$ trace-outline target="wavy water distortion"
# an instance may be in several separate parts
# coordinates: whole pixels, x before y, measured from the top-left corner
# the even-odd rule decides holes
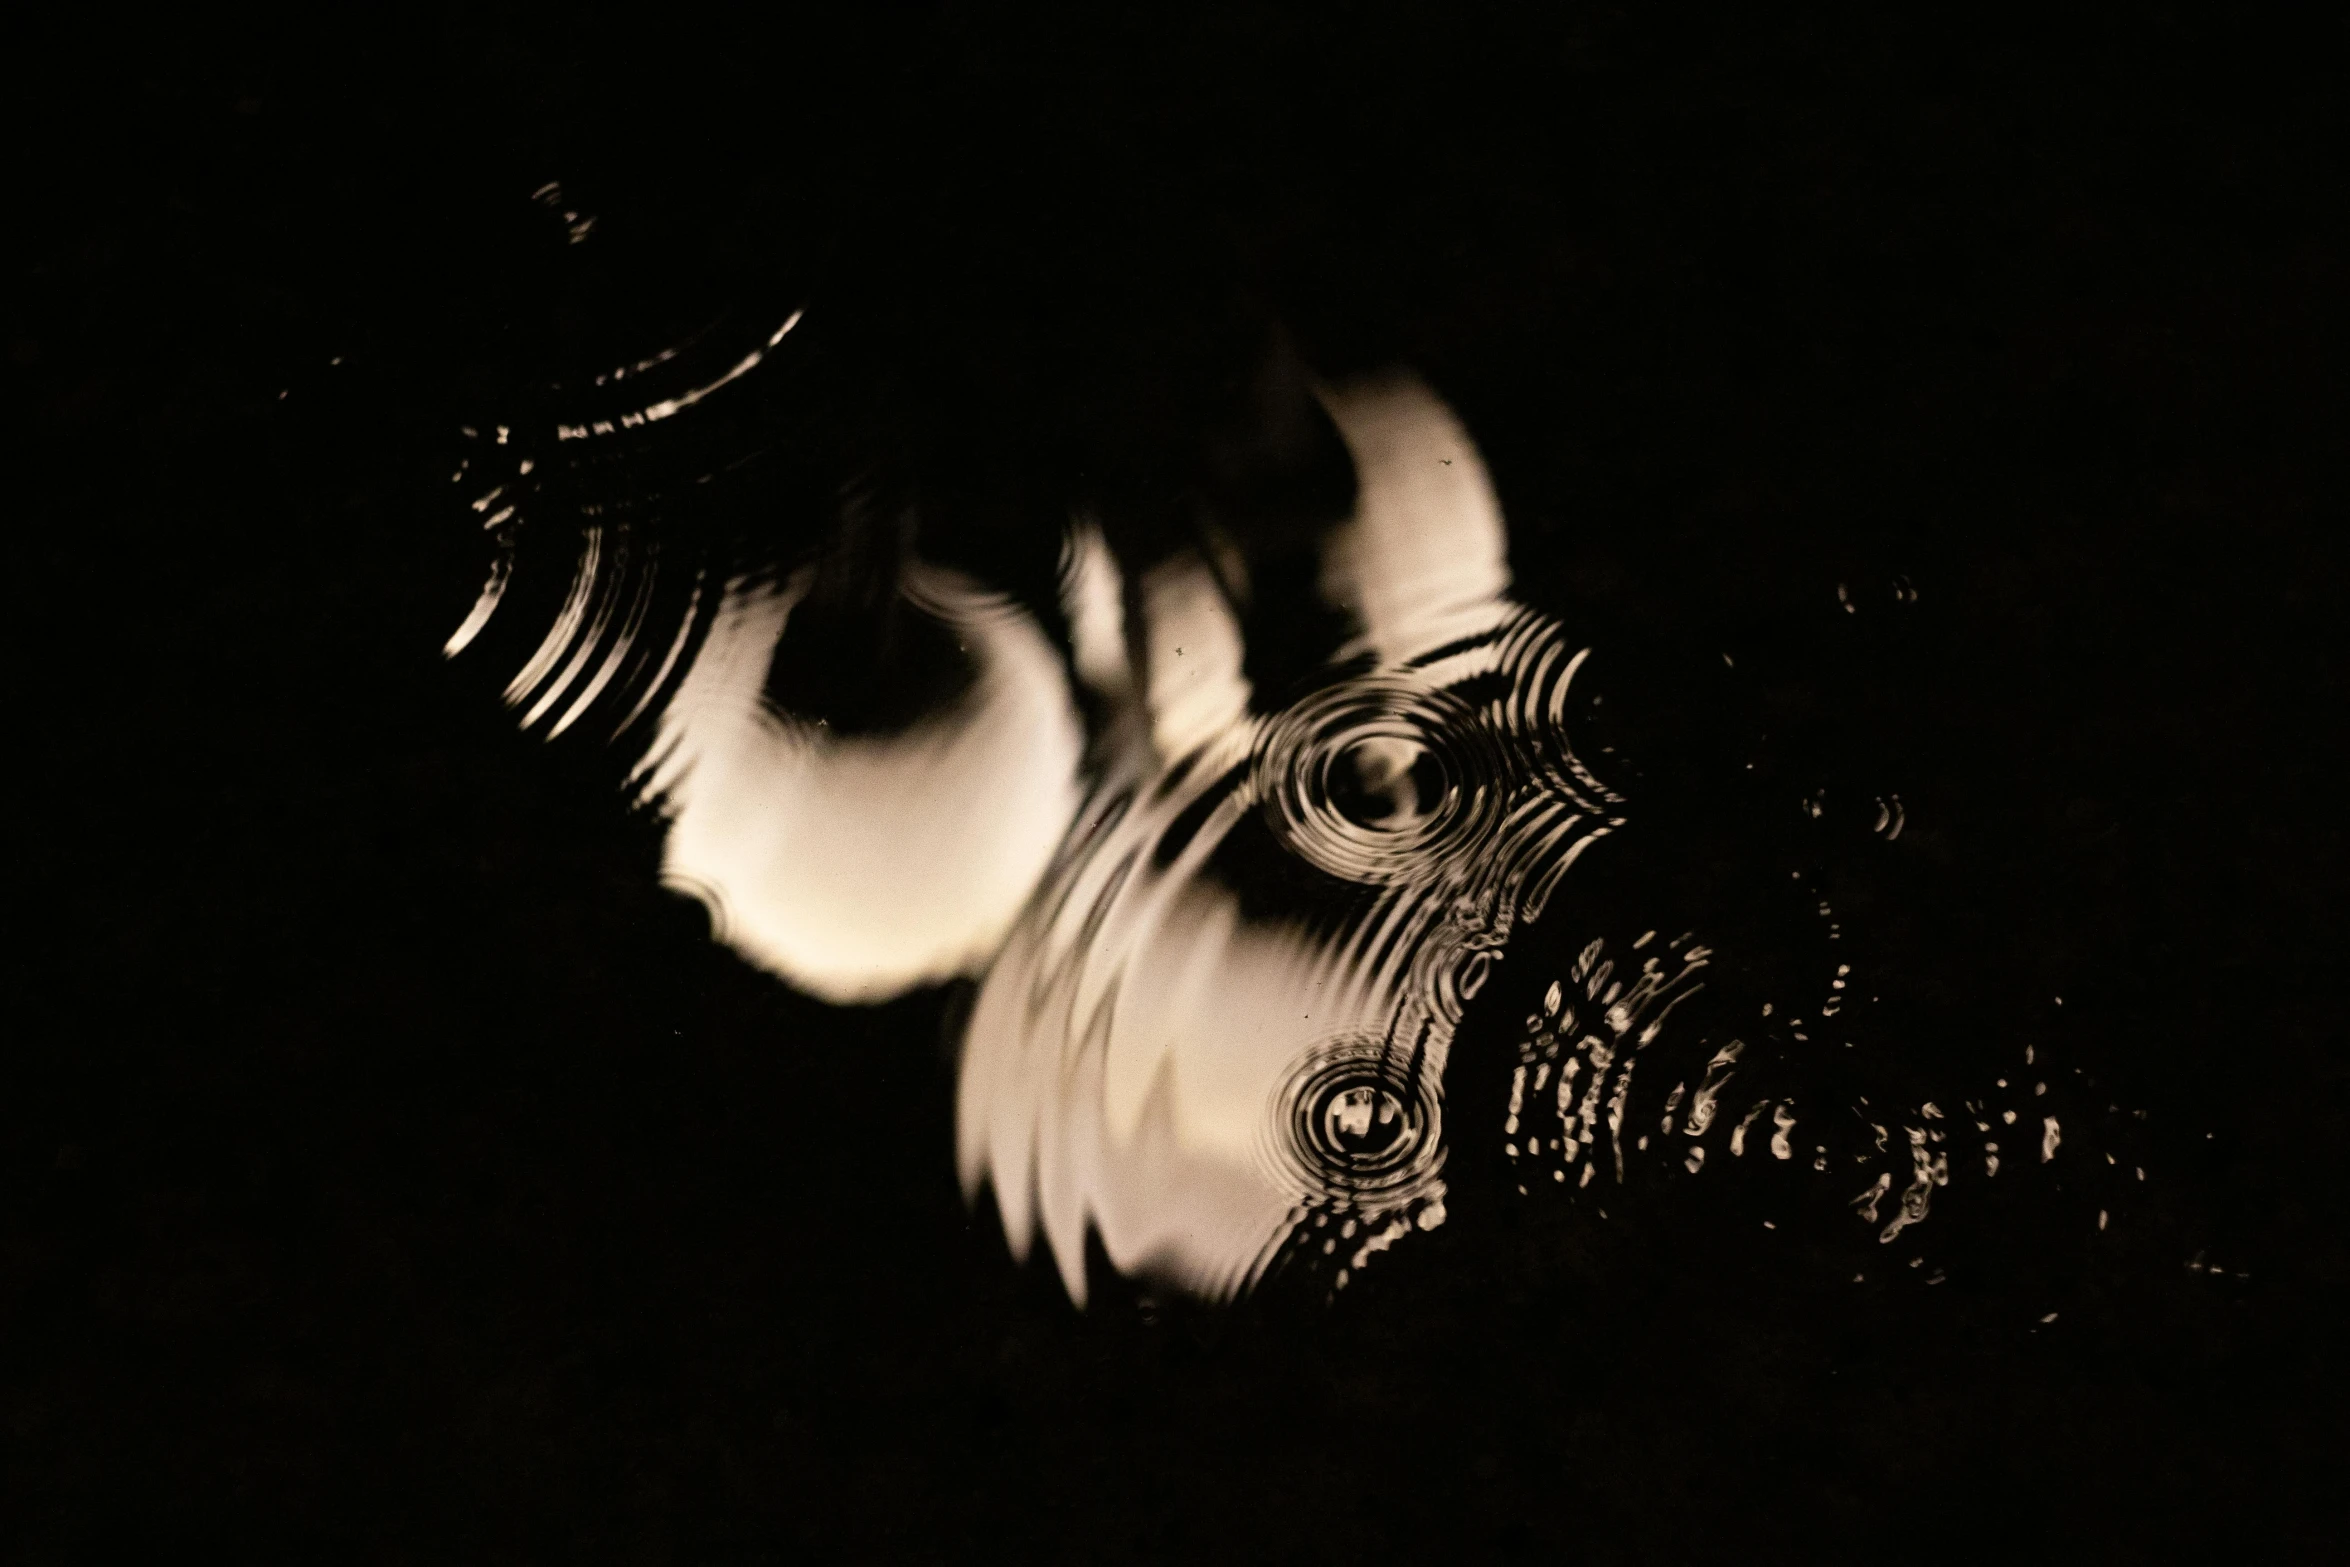
[[[645,517],[583,518],[560,594],[540,571],[548,626],[504,691],[525,727],[557,736],[602,709],[616,734],[650,720],[633,787],[665,818],[664,879],[708,907],[717,939],[795,986],[831,1002],[870,1002],[960,975],[979,982],[962,1042],[954,1137],[966,1192],[990,1194],[1016,1256],[1043,1242],[1073,1300],[1086,1300],[1089,1236],[1117,1269],[1224,1300],[1280,1272],[1343,1289],[1382,1251],[1447,1219],[1448,1159],[1499,1157],[1518,1191],[1596,1205],[1650,1168],[1684,1179],[1759,1164],[1806,1167],[1880,1246],[1915,1237],[1947,1185],[2057,1159],[2068,1135],[2054,1101],[2007,1086],[1875,1109],[1812,1065],[1801,1014],[1736,1021],[1698,934],[1584,942],[1519,1030],[1499,1124],[1464,1149],[1445,1088],[1464,1024],[1521,931],[1553,910],[1579,856],[1628,825],[1630,807],[1576,752],[1585,649],[1555,620],[1510,600],[1503,518],[1475,446],[1441,402],[1416,380],[1393,378],[1319,392],[1356,474],[1353,514],[1321,541],[1318,594],[1351,628],[1317,675],[1283,692],[1251,687],[1231,563],[1189,550],[1131,566],[1084,520],[1067,532],[1055,621],[961,572],[908,556],[894,567],[891,614],[951,646],[960,677],[911,720],[846,733],[775,698],[792,627],[818,590],[814,567],[732,562],[707,548],[674,565]],[[567,452],[638,438],[742,384],[798,325],[796,312],[759,345],[617,416],[558,422],[553,446]],[[498,544],[488,583],[447,650],[473,645],[533,568],[518,546],[536,458],[520,456],[473,504]],[[659,356],[602,379],[615,386],[691,368]],[[1834,1018],[1854,981],[1844,963],[1810,1010]],[[1906,813],[1888,798],[1874,830],[1890,840]]]
[[[1580,658],[1557,625],[1506,601],[1500,513],[1467,437],[1423,387],[1398,381],[1329,394],[1328,405],[1358,469],[1358,511],[1328,549],[1326,585],[1361,627],[1314,690],[1269,715],[1251,712],[1234,621],[1201,562],[1164,565],[1141,586],[1148,681],[1141,697],[1116,673],[1096,694],[1110,711],[1094,788],[1061,857],[982,985],[965,1048],[957,1140],[966,1184],[991,1187],[1016,1252],[1041,1231],[1073,1297],[1082,1299],[1089,1228],[1114,1264],[1222,1297],[1254,1283],[1301,1225],[1337,1216],[1364,1254],[1445,1218],[1443,1077],[1457,1027],[1521,923],[1535,918],[1575,856],[1618,824],[1613,798],[1575,759],[1560,720]],[[1114,635],[1119,585],[1096,537],[1080,534],[1070,552],[1071,623]],[[1233,864],[1271,851],[1300,866],[1279,908],[1244,906]],[[1115,670],[1112,660],[1080,648],[1079,667]]]
[[[501,643],[491,656],[516,660],[502,700],[519,711],[522,726],[552,740],[584,724],[612,739],[664,711],[731,597],[774,575],[779,560],[772,545],[723,520],[713,527],[709,499],[772,435],[745,440],[740,427],[771,424],[775,415],[755,376],[799,326],[804,314],[795,308],[763,323],[722,318],[685,341],[567,385],[551,386],[538,409],[516,422],[464,428],[465,450],[449,480],[466,494],[465,511],[491,540],[492,560],[475,602],[443,646],[452,659],[488,639]],[[570,244],[586,240],[597,219],[570,208],[559,184],[534,192],[537,203],[562,219]],[[534,640],[508,647],[534,616],[544,616]]]
[[[1767,1227],[1841,1208],[1851,1240],[1901,1246],[1899,1261],[1922,1269],[1931,1258],[1917,1247],[1940,1191],[2051,1167],[2067,1144],[2066,1118],[2101,1125],[2100,1147],[2073,1155],[2080,1185],[2096,1196],[2095,1227],[2102,1231],[2146,1173],[2114,1153],[2117,1128],[2136,1119],[2117,1105],[2093,1105],[2034,1070],[2033,1047],[2019,1049],[2020,1071],[1970,1086],[1954,1077],[1946,1105],[1934,1098],[1878,1102],[1837,1088],[1801,1015],[1773,1018],[1770,1003],[1746,1026],[1725,1030],[1719,1014],[1675,1041],[1667,1020],[1702,991],[1715,954],[1685,934],[1660,942],[1652,931],[1625,946],[1592,940],[1522,1022],[1499,1144],[1523,1196],[1557,1186],[1602,1205],[1629,1181],[1692,1180],[1748,1162],[1805,1172],[1812,1190],[1780,1189]],[[1852,967],[1840,963],[1814,1029],[1836,1018]]]

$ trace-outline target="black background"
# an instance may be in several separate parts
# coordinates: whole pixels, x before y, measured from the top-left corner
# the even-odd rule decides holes
[[[1046,16],[953,5],[711,24],[642,9],[76,31],[16,58],[10,345],[21,902],[0,1114],[0,1520],[14,1560],[605,1561],[1333,1559],[1418,1547],[1472,1559],[2324,1559],[2339,1550],[2342,1060],[2334,995],[2341,692],[2339,40],[2139,9],[2050,29],[1833,12],[1786,23],[1578,7]],[[953,1187],[945,994],[841,1013],[801,1000],[708,944],[702,914],[656,887],[657,824],[624,809],[614,755],[517,737],[488,672],[438,657],[478,578],[480,539],[448,497],[457,428],[708,323],[839,301],[835,357],[886,362],[909,460],[1000,500],[1068,424],[1145,489],[1218,369],[1232,296],[1277,314],[1325,369],[1414,363],[1462,410],[1511,512],[1520,589],[1622,657],[1634,737],[1694,768],[1764,758],[1756,808],[1899,787],[1914,817],[1902,859],[1855,895],[1921,1031],[2036,1039],[2094,1065],[2147,1117],[2149,1188],[2103,1251],[2020,1227],[2025,1256],[1945,1288],[1831,1289],[1727,1236],[1488,1215],[1401,1247],[1334,1309],[1205,1311],[1112,1285],[1081,1315]],[[1726,650],[1748,674],[1699,702],[1670,670]],[[529,194],[550,179],[599,227],[575,247]],[[1915,615],[1885,630],[1896,579],[1918,586]]]

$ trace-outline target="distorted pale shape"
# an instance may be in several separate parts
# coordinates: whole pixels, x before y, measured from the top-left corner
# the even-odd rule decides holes
[[[763,698],[773,652],[804,581],[738,585],[729,592],[698,656],[662,714],[642,778],[669,813],[663,876],[707,905],[718,940],[809,993],[834,1002],[874,1001],[983,968],[1035,886],[1078,805],[1083,733],[1056,656],[1030,615],[952,574],[930,567],[909,577],[902,590],[954,630],[979,667],[977,677],[959,701],[899,734],[839,736],[780,712]]]
[[[1588,846],[1623,826],[1622,802],[1575,756],[1569,700],[1585,656],[1557,621],[1510,600],[1506,528],[1482,459],[1449,409],[1417,379],[1398,375],[1318,392],[1355,469],[1355,509],[1321,541],[1318,591],[1352,629],[1297,692],[1251,692],[1231,561],[1188,552],[1150,563],[1132,584],[1098,530],[1080,520],[1067,534],[1060,585],[1068,645],[1057,648],[1030,609],[942,566],[913,563],[896,584],[906,606],[951,633],[972,677],[911,725],[844,735],[776,707],[769,682],[810,573],[735,576],[656,660],[632,649],[649,588],[628,599],[593,527],[556,626],[507,694],[535,722],[577,683],[562,728],[631,657],[649,669],[636,710],[660,697],[637,786],[665,815],[664,877],[708,906],[717,939],[794,986],[831,1002],[871,1002],[960,976],[978,983],[961,1048],[954,1141],[967,1193],[991,1192],[1014,1254],[1045,1246],[1073,1300],[1086,1299],[1089,1235],[1115,1267],[1220,1300],[1247,1290],[1285,1257],[1305,1256],[1335,1288],[1396,1241],[1445,1221],[1446,1069],[1467,1007]],[[1711,955],[1693,933],[1584,941],[1522,1030],[1497,1140],[1520,1191],[1623,1183],[1628,1155],[1690,1175],[1748,1158],[1866,1182],[1849,1207],[1884,1245],[1926,1220],[1964,1118],[1982,1138],[1981,1178],[2020,1158],[2054,1159],[2063,1135],[2046,1102],[2000,1109],[1991,1094],[1831,1116],[1798,1107],[1823,1080],[1757,1075],[1766,1028],[1715,1015],[1674,1050],[1651,1051],[1669,1017],[1706,986]],[[477,633],[507,584],[511,543],[452,650]],[[1823,1022],[1844,1006],[1849,964],[1824,983]]]
[[[1443,1221],[1441,1079],[1463,1005],[1581,847],[1608,830],[1610,798],[1575,764],[1558,721],[1577,659],[1554,624],[1507,601],[1502,520],[1478,453],[1445,408],[1418,383],[1400,379],[1328,393],[1327,404],[1357,468],[1359,504],[1326,550],[1325,592],[1352,610],[1360,634],[1336,655],[1328,678],[1286,709],[1252,715],[1233,616],[1204,561],[1164,564],[1142,586],[1148,680],[1142,702],[1106,648],[1118,639],[1115,569],[1090,533],[1075,536],[1068,575],[1079,658],[1113,713],[1071,841],[983,980],[965,1043],[956,1138],[965,1184],[991,1187],[1016,1252],[1041,1232],[1073,1297],[1082,1298],[1089,1227],[1113,1264],[1221,1297],[1251,1283],[1308,1211],[1337,1212],[1388,1238]],[[1252,834],[1312,869],[1245,907],[1224,860]]]
[[[1202,558],[1184,555],[1150,569],[1132,595],[1146,624],[1128,638],[1120,568],[1092,528],[1071,531],[1063,581],[1073,658],[1065,666],[1028,612],[942,570],[917,567],[901,589],[969,650],[978,675],[953,703],[897,734],[838,737],[774,709],[763,694],[803,577],[733,584],[664,711],[640,778],[668,815],[664,876],[708,905],[718,939],[798,987],[832,1001],[871,1001],[960,974],[981,977],[962,1056],[957,1141],[965,1183],[990,1186],[1015,1252],[1042,1237],[1078,1299],[1089,1227],[1114,1263],[1225,1296],[1254,1280],[1304,1208],[1341,1207],[1368,1226],[1442,1221],[1442,1069],[1464,1002],[1579,848],[1608,827],[1608,796],[1573,762],[1560,717],[1576,660],[1556,625],[1507,601],[1504,527],[1482,461],[1448,410],[1417,381],[1397,378],[1326,394],[1358,475],[1357,513],[1328,539],[1322,589],[1359,627],[1326,681],[1284,712],[1254,713],[1228,590]],[[1217,858],[1235,834],[1261,834],[1318,872],[1287,909],[1244,911]],[[1097,718],[1090,744],[1064,668],[1089,685]]]

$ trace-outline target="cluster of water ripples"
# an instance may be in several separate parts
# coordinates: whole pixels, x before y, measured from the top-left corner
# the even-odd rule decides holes
[[[1184,554],[1133,574],[1083,518],[1068,525],[1057,622],[957,571],[911,562],[896,588],[971,664],[955,694],[907,726],[842,735],[769,699],[784,630],[811,588],[808,569],[727,553],[665,522],[659,486],[610,509],[578,475],[753,383],[803,319],[796,311],[744,343],[652,357],[597,379],[606,410],[474,433],[458,478],[492,546],[488,582],[446,648],[462,654],[535,594],[506,698],[527,729],[639,735],[634,786],[666,819],[665,877],[709,906],[718,938],[789,983],[836,1003],[876,1000],[962,975],[978,982],[960,1057],[955,1145],[968,1191],[990,1193],[1015,1254],[1044,1243],[1073,1298],[1084,1300],[1089,1236],[1117,1268],[1221,1299],[1293,1270],[1343,1289],[1383,1251],[1447,1219],[1447,1159],[1498,1157],[1524,1197],[1603,1205],[1645,1167],[1695,1181],[1759,1163],[1802,1168],[1836,1189],[1856,1238],[1887,1246],[1928,1224],[1946,1187],[2080,1154],[2043,1082],[2028,1072],[1891,1109],[1835,1098],[1804,1052],[1850,1001],[1851,964],[1824,977],[1811,1024],[1767,1004],[1743,1027],[1707,992],[1717,958],[1697,933],[1545,943],[1576,955],[1517,1028],[1505,1104],[1448,1104],[1445,1084],[1463,1025],[1522,930],[1556,910],[1578,857],[1638,816],[1576,753],[1577,681],[1589,654],[1560,622],[1510,599],[1503,520],[1474,445],[1441,401],[1407,376],[1322,393],[1357,473],[1356,514],[1326,540],[1321,591],[1353,628],[1319,675],[1292,692],[1251,689],[1228,570]],[[1896,837],[1907,811],[1886,797],[1875,830]]]
[[[1823,1207],[1843,1209],[1865,1278],[1869,1250],[1905,1243],[1893,1256],[1919,1270],[1932,1260],[1919,1235],[1943,1189],[2045,1173],[2067,1148],[2067,1114],[2094,1127],[2091,1146],[2071,1150],[2097,1231],[2104,1231],[2147,1173],[2118,1155],[2138,1114],[2052,1085],[2033,1045],[2018,1046],[2016,1070],[1973,1083],[1949,1073],[1950,1096],[1883,1103],[1836,1087],[1844,1075],[1828,1068],[1827,1051],[1853,1046],[1828,1034],[1847,1000],[1852,965],[1838,964],[1815,1023],[1762,1006],[1747,1026],[1699,1028],[1672,1042],[1666,1020],[1703,990],[1715,954],[1686,933],[1662,942],[1652,930],[1622,947],[1592,940],[1521,1023],[1499,1146],[1522,1195],[1557,1185],[1604,1203],[1632,1169],[1691,1180],[1749,1161],[1803,1171],[1821,1188],[1787,1203],[1766,1226],[1815,1221]],[[1924,1279],[1942,1282],[1938,1265]]]

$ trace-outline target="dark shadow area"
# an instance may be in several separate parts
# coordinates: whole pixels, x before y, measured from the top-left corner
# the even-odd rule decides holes
[[[1191,8],[1180,22],[913,5],[719,28],[609,7],[527,25],[437,6],[402,19],[54,38],[19,63],[9,328],[19,785],[15,998],[0,1055],[0,1535],[10,1561],[583,1562],[1445,1560],[2334,1560],[2342,1550],[2340,828],[2342,257],[2338,37],[2153,13],[2070,33],[1888,18],[1654,20],[1612,8]],[[482,580],[485,535],[451,487],[465,426],[546,429],[608,370],[687,342],[720,371],[804,306],[793,350],[629,483],[708,558],[820,565],[838,656],[780,699],[885,729],[962,678],[952,645],[859,597],[874,552],[918,547],[1045,603],[1068,508],[1091,507],[1131,560],[1228,534],[1244,563],[1254,675],[1295,679],[1331,633],[1293,615],[1310,535],[1350,499],[1305,379],[1414,364],[1477,436],[1511,521],[1515,593],[1592,645],[1593,757],[1635,821],[1504,965],[1456,1052],[1450,1116],[1507,1091],[1500,1036],[1582,938],[1628,939],[1684,910],[1759,975],[1814,965],[1823,898],[1882,983],[1861,1077],[1900,1084],[1906,1051],[1971,1066],[2032,1047],[2139,1110],[2147,1182],[2108,1232],[2072,1198],[1950,1222],[1945,1284],[1846,1273],[1761,1231],[1749,1194],[1646,1192],[1609,1211],[1518,1201],[1482,1143],[1453,1150],[1451,1222],[1385,1255],[1330,1305],[1306,1289],[1212,1310],[1100,1267],[1083,1314],[955,1183],[947,991],[854,1011],[809,1003],[710,944],[704,915],[658,885],[659,822],[630,808],[602,733],[518,736],[495,663],[439,655]],[[608,500],[586,458],[560,482]]]

